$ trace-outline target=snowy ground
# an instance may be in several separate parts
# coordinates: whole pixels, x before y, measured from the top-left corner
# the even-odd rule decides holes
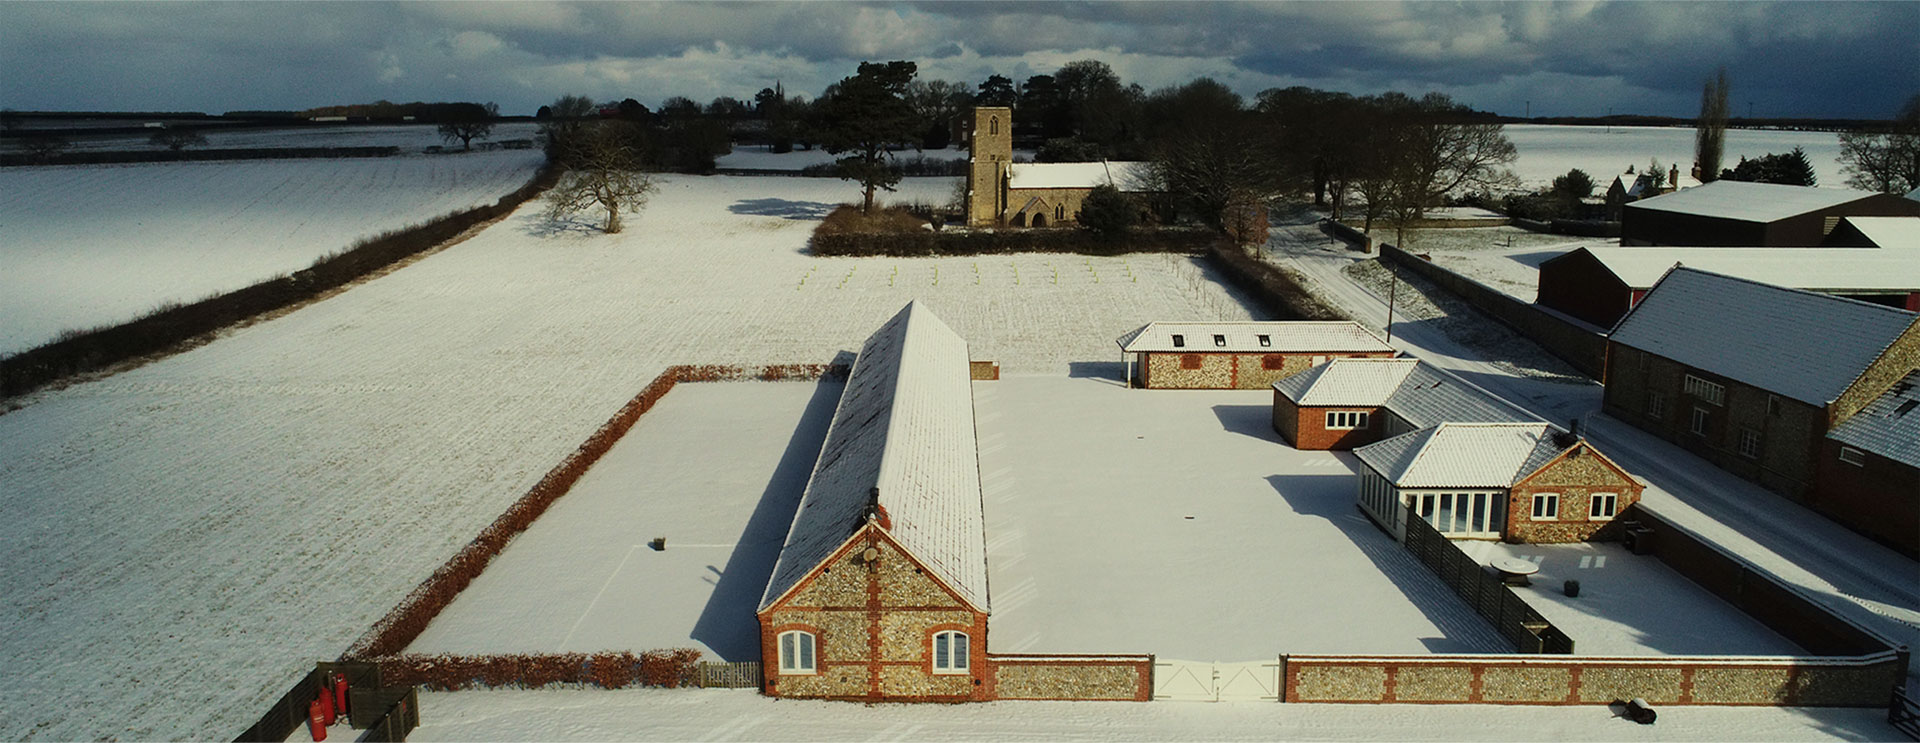
[[[409,741],[727,741],[953,741],[957,740],[1156,741],[1662,741],[1667,740],[1754,741],[1897,740],[1901,734],[1886,724],[1884,709],[1660,707],[1656,724],[1642,727],[1616,715],[1605,706],[1551,707],[1475,705],[1364,705],[1259,703],[1001,702],[957,705],[859,704],[767,698],[748,690],[563,690],[422,692],[420,726]]]
[[[1283,443],[1271,428],[1271,391],[1124,389],[1118,368],[1101,368],[1107,376],[1013,377],[974,385],[993,602],[988,649],[1002,653],[1149,653],[1182,660],[1232,662],[1270,659],[1282,653],[1420,653],[1509,652],[1513,649],[1415,559],[1357,511],[1351,455],[1297,450]]]
[[[1515,124],[1503,127],[1507,137],[1516,146],[1519,156],[1512,169],[1529,190],[1550,187],[1552,179],[1578,167],[1591,175],[1602,193],[1615,177],[1631,166],[1638,172],[1646,170],[1649,159],[1657,158],[1663,167],[1677,164],[1684,179],[1694,162],[1695,129],[1688,127],[1631,127],[1567,126]],[[1839,164],[1840,147],[1837,134],[1830,132],[1730,129],[1726,132],[1722,167],[1731,168],[1744,156],[1750,159],[1769,154],[1785,154],[1796,146],[1803,148],[1822,187],[1845,187]]]
[[[167,302],[190,302],[308,266],[317,257],[346,248],[355,240],[496,200],[527,182],[543,159],[539,151],[500,151],[429,157],[161,163],[100,166],[11,167],[0,170],[0,355],[18,352],[53,339],[60,332],[125,321]]]
[[[460,148],[458,140],[450,144],[439,134],[437,124],[352,125],[343,124],[273,128],[224,129],[212,126],[201,131],[208,141],[204,148],[363,147],[394,146],[405,152],[417,152],[431,146]],[[108,135],[73,138],[70,149],[77,151],[92,150],[138,150],[159,149],[149,144],[150,132],[136,135]],[[475,146],[512,139],[532,139],[537,135],[539,124],[532,122],[499,122],[488,137],[474,140]],[[126,126],[127,122],[111,122],[111,126]]]
[[[1075,361],[1116,359],[1113,338],[1152,319],[1245,319],[1247,310],[1185,257],[1145,255],[1089,260],[1045,255],[970,260],[814,258],[803,247],[818,216],[858,192],[838,179],[672,177],[617,237],[545,223],[533,204],[471,239],[321,302],[132,371],[15,401],[25,406],[0,416],[0,560],[0,620],[7,628],[0,656],[14,670],[0,678],[0,738],[174,738],[242,731],[313,661],[336,656],[670,363],[822,363],[851,348],[916,296],[970,341],[976,358],[999,360],[1009,372],[1066,373]],[[945,196],[951,179],[908,179],[897,198]]]
[[[537,522],[512,542],[409,648],[409,652],[462,654],[584,652],[696,647],[719,661],[756,661],[761,657],[755,612],[838,401],[842,383],[739,383],[678,384]],[[657,552],[646,545],[654,537],[665,537],[667,549]]]

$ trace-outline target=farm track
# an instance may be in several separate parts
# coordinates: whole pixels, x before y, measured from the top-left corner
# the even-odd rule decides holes
[[[669,363],[818,363],[850,349],[908,300],[919,297],[972,343],[974,358],[998,360],[1010,372],[1066,373],[1074,362],[1119,363],[1114,337],[1155,318],[1230,319],[1247,317],[1242,306],[1184,256],[1011,256],[974,284],[948,278],[972,274],[971,259],[813,258],[801,250],[813,221],[745,213],[744,203],[770,196],[826,204],[846,197],[844,183],[815,179],[666,177],[651,204],[618,236],[550,228],[532,205],[448,248],[326,299],[231,332],[216,341],[117,375],[45,393],[0,419],[0,503],[12,516],[0,528],[0,622],[10,629],[0,656],[18,669],[0,681],[10,714],[0,718],[0,738],[167,738],[231,736],[249,725],[298,673],[339,653]],[[943,199],[946,179],[903,183],[901,198]]]

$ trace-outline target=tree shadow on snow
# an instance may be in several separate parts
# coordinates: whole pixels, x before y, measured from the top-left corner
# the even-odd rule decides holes
[[[781,217],[794,220],[822,220],[839,205],[822,202],[798,201],[775,198],[762,198],[758,199],[744,199],[728,207],[729,212],[745,215]]]
[[[1326,518],[1444,635],[1439,638],[1420,638],[1432,653],[1454,653],[1511,652],[1515,649],[1407,550],[1361,511],[1356,499],[1355,477],[1349,474],[1332,475],[1273,475],[1265,478],[1297,514]]]
[[[844,385],[839,381],[818,383],[777,466],[723,570],[707,566],[719,576],[713,591],[690,635],[728,662],[761,660],[760,633],[756,615],[758,605],[779,556]]]
[[[1275,443],[1284,444],[1282,439],[1272,426],[1272,405],[1232,405],[1220,404],[1211,407],[1225,431],[1244,435]]]
[[[588,235],[601,233],[604,225],[604,212],[600,219],[588,219],[575,215],[570,215],[557,218],[550,218],[542,216],[526,221],[523,228],[527,235],[539,238],[547,238],[565,235]]]

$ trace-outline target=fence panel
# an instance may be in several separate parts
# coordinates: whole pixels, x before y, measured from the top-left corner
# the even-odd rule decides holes
[[[761,663],[756,661],[745,662],[700,662],[697,668],[697,685],[704,688],[760,688],[762,679]]]
[[[1419,516],[1417,512],[1409,510],[1405,516],[1404,546],[1471,608],[1488,621],[1496,632],[1506,638],[1522,653],[1570,653],[1573,642],[1518,596]],[[1497,597],[1495,601],[1486,600],[1489,595]]]

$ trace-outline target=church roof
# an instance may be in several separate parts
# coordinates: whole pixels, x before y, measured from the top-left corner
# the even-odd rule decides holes
[[[1143,192],[1151,190],[1150,163],[1130,161],[1101,161],[1074,163],[1013,163],[1008,166],[1010,189],[1089,189],[1099,185],[1111,185],[1122,192]]]
[[[967,344],[916,299],[868,338],[856,359],[819,456],[760,604],[761,611],[771,607],[868,523],[868,507],[876,504],[885,511],[888,534],[939,580],[980,611],[988,611],[986,552]]]

